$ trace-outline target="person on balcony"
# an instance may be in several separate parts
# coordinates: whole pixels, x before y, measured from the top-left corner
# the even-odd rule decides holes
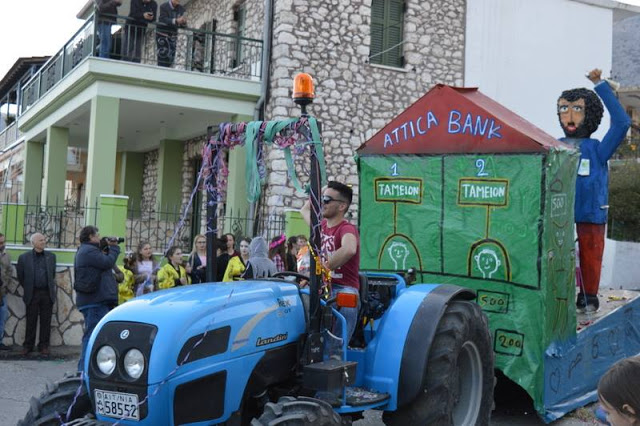
[[[170,0],[160,6],[160,14],[158,20],[158,24],[156,37],[158,66],[168,67],[172,67],[175,59],[177,35],[178,28],[186,26],[187,22],[184,16],[185,12],[185,8],[180,4],[180,0]]]
[[[128,61],[140,63],[141,61],[142,46],[144,42],[146,28],[148,24],[154,22],[157,16],[158,5],[155,0],[132,0],[130,8],[129,19],[125,28],[124,55],[124,59]]]
[[[26,355],[34,350],[38,317],[40,322],[40,328],[38,348],[42,355],[49,355],[49,349],[52,313],[53,313],[53,305],[56,299],[56,283],[55,279],[56,263],[56,255],[45,250],[46,238],[42,233],[34,233],[30,239],[33,249],[19,256],[17,264],[17,272],[18,280],[24,291],[23,297],[26,307],[26,328],[22,354]]]
[[[98,0],[98,9],[97,32],[99,40],[99,50],[98,55],[102,58],[110,58],[111,50],[111,27],[116,21],[117,13],[117,8],[122,4],[122,0]]]

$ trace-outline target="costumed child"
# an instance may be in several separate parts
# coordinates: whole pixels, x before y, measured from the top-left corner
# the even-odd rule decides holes
[[[187,271],[183,265],[182,250],[176,246],[171,246],[166,254],[167,262],[164,266],[160,268],[157,274],[158,286],[161,289],[166,289],[178,286],[191,284],[191,281]]]
[[[122,304],[134,297],[134,290],[135,280],[134,275],[132,271],[132,265],[135,260],[130,256],[126,256],[123,260],[123,268],[119,268],[123,275],[123,281],[118,284],[118,305]]]

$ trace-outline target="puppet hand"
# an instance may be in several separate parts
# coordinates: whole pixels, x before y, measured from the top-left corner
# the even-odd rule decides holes
[[[599,83],[601,80],[602,70],[596,68],[592,70],[587,74],[587,78],[595,84]]]

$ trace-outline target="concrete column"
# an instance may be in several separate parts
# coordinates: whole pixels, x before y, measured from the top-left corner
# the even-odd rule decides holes
[[[134,210],[137,210],[136,205],[138,208],[142,199],[143,189],[144,155],[145,153],[123,152],[121,156],[121,163],[118,193],[129,197],[129,201],[134,206]]]
[[[91,106],[87,162],[86,189],[86,205],[93,206],[98,202],[100,194],[111,194],[114,188],[115,176],[116,154],[118,135],[119,99],[101,96],[96,96],[91,101]],[[91,220],[87,219],[90,225]]]
[[[234,216],[241,217],[250,216],[249,208],[249,204],[247,200],[246,179],[246,150],[244,146],[237,146],[229,152],[228,167],[229,172],[226,199],[226,212],[232,212]],[[249,116],[234,116],[232,122],[248,122],[254,119]],[[231,221],[225,221],[225,227],[224,232],[231,232]],[[250,235],[252,231],[251,229],[244,229],[244,235]],[[243,221],[248,226],[252,227],[251,221]]]
[[[101,195],[99,198],[99,212],[97,225],[100,231],[101,236],[126,237],[126,229],[127,213],[128,197],[119,195]],[[120,244],[122,254],[124,253],[125,243]]]
[[[44,146],[43,179],[41,196],[42,204],[47,205],[62,204],[64,201],[64,195],[67,167],[67,151],[69,139],[69,128],[49,127],[47,130],[47,140]]]
[[[181,206],[182,202],[182,179],[183,157],[183,144],[181,141],[169,140],[162,140],[160,143],[158,163],[157,202],[157,207],[160,212],[173,211]]]
[[[23,168],[24,184],[24,189],[23,200],[28,204],[34,205],[38,200],[41,194],[43,171],[44,147],[43,143],[35,141],[26,141],[24,151],[24,164]]]
[[[24,219],[26,207],[24,204],[2,203],[2,220],[1,224],[2,228],[2,232],[5,236],[6,243],[12,245],[22,245],[24,236]]]

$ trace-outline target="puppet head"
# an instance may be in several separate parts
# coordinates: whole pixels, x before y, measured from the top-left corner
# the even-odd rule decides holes
[[[594,91],[584,88],[563,91],[557,103],[557,112],[560,123],[567,138],[589,138],[592,133],[596,131],[601,121],[604,109],[601,101]]]

